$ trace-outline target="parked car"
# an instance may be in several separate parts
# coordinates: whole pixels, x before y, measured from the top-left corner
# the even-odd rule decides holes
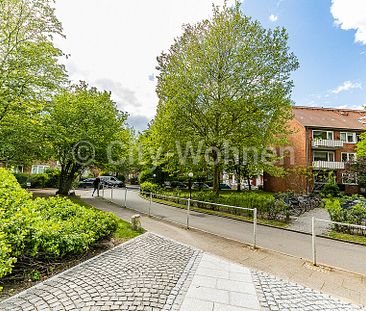
[[[206,184],[202,182],[193,182],[192,187],[192,189],[197,189],[201,190],[206,189],[211,189],[211,187]]]
[[[124,187],[125,185],[123,181],[117,179],[116,177],[112,176],[100,176],[101,182],[104,185],[110,187]]]
[[[219,186],[220,190],[228,190],[232,189],[228,184],[224,183],[220,183]]]
[[[183,183],[179,181],[167,181],[166,183],[165,181],[163,185],[165,189],[187,189],[187,186]]]
[[[93,185],[95,178],[88,178],[81,180],[79,183],[79,187],[82,188],[91,188],[95,187]]]

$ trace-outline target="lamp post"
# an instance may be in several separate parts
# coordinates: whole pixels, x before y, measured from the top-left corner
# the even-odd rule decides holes
[[[191,171],[189,174],[188,172],[189,182],[189,197],[191,200],[192,188],[192,180],[193,174]]]

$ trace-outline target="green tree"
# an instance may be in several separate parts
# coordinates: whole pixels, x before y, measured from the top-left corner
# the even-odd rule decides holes
[[[48,108],[45,117],[45,133],[51,156],[59,161],[61,166],[59,194],[67,195],[75,179],[87,166],[94,165],[100,168],[109,167],[111,162],[116,163],[124,160],[127,153],[126,148],[129,138],[129,132],[125,123],[127,115],[117,109],[116,105],[111,99],[110,93],[105,91],[101,92],[94,88],[90,88],[85,83],[81,83],[63,91],[54,97]]]
[[[177,39],[167,52],[158,57],[158,68],[159,72],[157,90],[159,101],[156,118],[151,126],[151,133],[156,145],[162,146],[165,155],[177,155],[176,142],[183,146],[189,143],[196,149],[202,147],[202,153],[210,156],[214,179],[214,191],[218,192],[220,173],[223,168],[222,154],[226,143],[236,146],[237,142],[249,146],[275,145],[286,137],[286,122],[292,117],[290,96],[293,85],[290,74],[298,68],[298,61],[287,45],[288,36],[285,29],[266,30],[259,23],[243,15],[238,1],[234,7],[213,8],[213,17],[209,20],[205,20],[195,25],[186,25],[182,36]]]
[[[11,161],[18,162],[34,151],[40,150],[39,142],[32,139],[36,136],[35,132],[39,131],[40,119],[45,103],[66,80],[65,68],[57,61],[64,53],[53,45],[53,37],[57,35],[62,36],[62,27],[55,15],[51,0],[0,0],[0,157],[0,161]],[[28,152],[24,153],[24,146],[28,146]],[[25,143],[25,137],[31,138]]]

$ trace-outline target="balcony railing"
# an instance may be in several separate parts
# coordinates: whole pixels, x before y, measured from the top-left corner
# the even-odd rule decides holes
[[[314,161],[312,166],[314,170],[315,169],[344,169],[345,167],[345,163],[343,162],[339,162],[321,161]]]
[[[340,140],[334,140],[318,139],[314,139],[312,142],[313,149],[314,148],[333,148],[331,149],[342,148],[344,143],[344,142]]]

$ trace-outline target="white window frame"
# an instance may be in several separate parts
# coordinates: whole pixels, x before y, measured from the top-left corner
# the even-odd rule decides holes
[[[46,170],[50,168],[50,166],[48,165],[44,165],[40,164],[38,165],[32,165],[31,172],[31,174],[41,174],[45,172]]]
[[[315,153],[326,153],[328,154],[327,156],[328,160],[324,162],[335,162],[335,152],[333,151],[314,151],[313,154],[313,162],[320,161],[325,161],[323,160],[315,160]],[[332,154],[333,154],[333,161],[329,161],[329,154]]]
[[[356,153],[345,152],[341,152],[341,162],[350,162],[350,155],[353,155],[355,160],[357,159],[357,157]],[[346,154],[347,156],[347,160],[345,161],[343,161],[343,155]]]
[[[358,185],[357,174],[356,172],[351,172],[353,173],[348,172],[344,172],[343,174],[342,172],[341,179],[341,183],[345,185]],[[354,175],[354,177],[353,177],[355,181],[356,182],[345,182],[346,177],[349,181],[349,175]]]
[[[340,140],[346,143],[352,144],[356,144],[357,142],[357,133],[355,132],[340,132]],[[348,139],[348,134],[352,134],[353,138],[353,140],[351,143]],[[346,140],[342,140],[342,134],[345,134],[346,138]]]
[[[326,140],[334,140],[334,131],[320,130],[312,130],[312,137],[313,139],[317,139],[318,138],[314,138],[314,132],[325,132],[326,134]],[[331,133],[331,137],[333,138],[330,139],[328,138],[328,134]]]

